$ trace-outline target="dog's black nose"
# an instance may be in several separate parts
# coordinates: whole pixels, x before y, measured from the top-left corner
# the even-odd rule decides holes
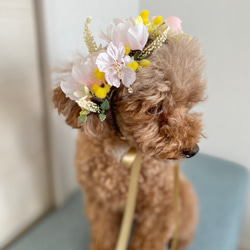
[[[199,147],[196,143],[196,145],[191,151],[187,150],[183,150],[183,154],[184,154],[186,158],[190,158],[196,155],[199,151]]]

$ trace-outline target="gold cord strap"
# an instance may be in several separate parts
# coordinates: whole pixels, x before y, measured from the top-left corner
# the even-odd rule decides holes
[[[122,160],[122,164],[129,168],[131,167],[131,173],[128,194],[124,213],[120,232],[117,244],[115,250],[126,250],[128,245],[129,237],[132,225],[135,208],[136,202],[137,193],[138,185],[138,180],[140,172],[142,158],[140,154],[136,152],[136,148],[130,148],[128,152],[123,156]],[[177,245],[179,233],[179,167],[177,163],[174,169],[174,201],[175,219],[176,227],[174,236],[173,241],[171,245],[171,250],[175,250]]]
[[[175,219],[175,223],[176,227],[174,237],[171,246],[171,250],[175,250],[177,246],[179,234],[179,167],[178,162],[174,167],[174,203]]]
[[[140,154],[136,152],[135,148],[130,148],[128,152],[123,156],[122,163],[127,167],[131,167],[131,173],[128,194],[125,210],[123,217],[121,228],[118,241],[115,249],[118,250],[126,250],[127,248],[128,242],[133,220],[135,208],[137,193],[138,183],[138,179],[140,171],[141,165],[141,160],[142,158]]]

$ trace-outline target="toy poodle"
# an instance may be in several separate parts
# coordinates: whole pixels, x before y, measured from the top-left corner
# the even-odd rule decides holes
[[[181,34],[166,39],[160,46],[151,53],[146,53],[143,59],[147,66],[134,69],[136,77],[130,85],[120,74],[125,71],[124,65],[128,64],[124,58],[123,64],[114,66],[118,73],[114,77],[114,81],[110,80],[109,73],[97,63],[103,59],[99,55],[95,61],[100,71],[95,71],[96,80],[101,79],[101,71],[105,72],[104,83],[98,86],[93,85],[90,94],[85,87],[86,98],[82,100],[92,102],[92,109],[83,108],[80,103],[69,96],[62,85],[54,89],[53,102],[59,113],[64,115],[69,126],[79,130],[77,138],[77,148],[75,156],[76,178],[84,193],[85,212],[91,224],[91,250],[115,250],[127,196],[130,174],[130,170],[121,164],[121,158],[133,146],[142,156],[142,162],[138,185],[138,189],[134,219],[135,225],[130,238],[129,250],[164,250],[173,238],[176,227],[174,213],[174,168],[177,161],[194,156],[200,150],[197,144],[202,136],[202,125],[201,114],[192,111],[193,106],[204,100],[204,92],[206,85],[206,81],[203,77],[204,59],[200,52],[200,46],[196,38],[191,39],[189,35]],[[178,239],[177,249],[182,250],[191,242],[194,236],[198,218],[198,208],[196,196],[191,183],[180,173],[179,184],[179,206],[180,229]],[[124,53],[131,58],[135,58],[136,54],[140,49],[132,49],[129,45],[131,51]],[[99,108],[105,98],[108,102],[108,107]],[[112,51],[106,47],[100,50],[104,56],[105,51]],[[145,16],[141,14],[142,23],[146,27]],[[106,88],[106,96],[101,93]],[[146,42],[150,44],[150,35]],[[121,84],[116,85],[117,78]],[[149,33],[150,26],[146,26]],[[79,92],[75,94],[79,99]],[[160,24],[155,21],[155,26]],[[95,87],[100,90],[95,92]],[[96,49],[93,54],[98,53]]]

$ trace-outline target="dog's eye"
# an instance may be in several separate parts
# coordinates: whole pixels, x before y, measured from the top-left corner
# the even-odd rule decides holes
[[[162,105],[156,105],[154,106],[149,109],[148,109],[147,113],[153,115],[157,115],[161,113],[162,113]]]

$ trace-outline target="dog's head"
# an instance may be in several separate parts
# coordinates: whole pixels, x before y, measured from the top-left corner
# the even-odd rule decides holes
[[[66,122],[74,128],[81,128],[89,135],[98,138],[114,136],[118,137],[121,136],[125,137],[130,145],[135,147],[141,152],[162,159],[175,159],[183,157],[190,157],[198,152],[198,148],[197,144],[202,135],[202,127],[201,114],[192,112],[192,108],[195,104],[204,100],[204,91],[206,83],[202,76],[204,65],[204,60],[200,53],[200,47],[196,39],[190,40],[189,36],[185,35],[181,38],[169,40],[149,57],[151,64],[139,71],[136,76],[136,81],[132,84],[133,93],[129,93],[127,89],[123,86],[114,90],[113,96],[110,101],[112,114],[112,123],[107,120],[103,122],[99,120],[97,114],[90,114],[85,124],[80,126],[77,119],[81,109],[75,102],[65,96],[59,87],[54,90],[54,96],[53,100],[59,112],[66,116]]]

